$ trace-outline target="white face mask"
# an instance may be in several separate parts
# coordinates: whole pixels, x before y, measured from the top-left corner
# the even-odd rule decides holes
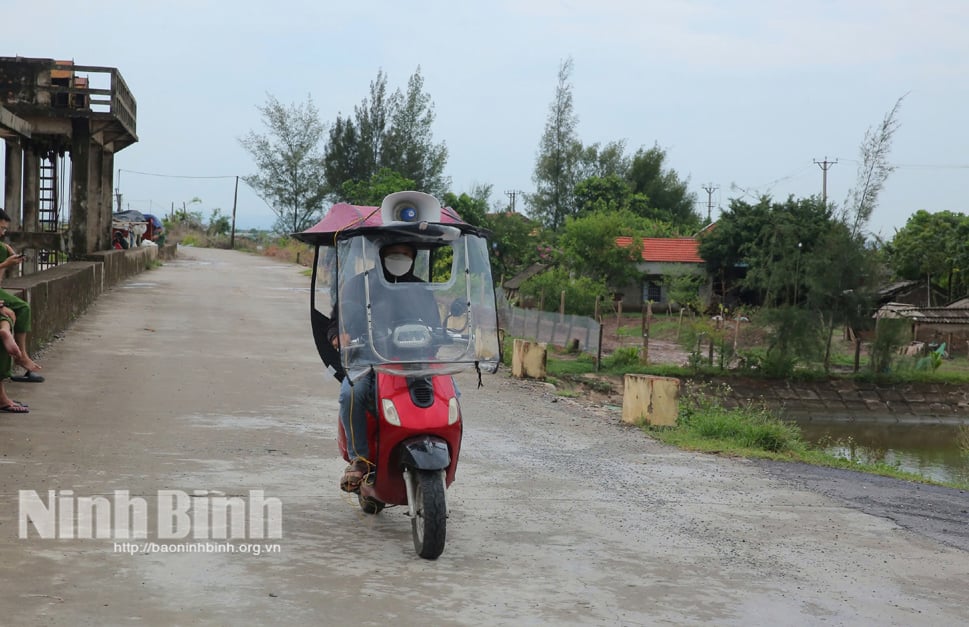
[[[405,275],[411,268],[413,264],[413,260],[408,255],[401,253],[393,253],[387,255],[384,259],[384,266],[387,272],[393,276],[398,277]]]

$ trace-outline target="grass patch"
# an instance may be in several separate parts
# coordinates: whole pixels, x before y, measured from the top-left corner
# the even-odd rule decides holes
[[[584,355],[573,359],[548,359],[546,365],[546,370],[549,375],[556,377],[581,375],[593,372],[595,370],[593,357]]]
[[[736,409],[728,409],[718,400],[728,392],[724,389],[713,389],[707,384],[695,384],[687,386],[680,403],[680,411],[676,428],[648,429],[658,439],[687,449],[755,457],[782,458],[804,453],[809,448],[800,438],[800,430],[795,426],[783,421],[765,406],[752,403]]]
[[[643,429],[655,439],[684,449],[706,453],[804,463],[833,468],[846,469],[922,483],[946,486],[964,490],[969,489],[969,482],[938,482],[885,463],[865,463],[829,454],[803,441],[798,427],[781,419],[765,406],[752,403],[742,407],[732,409],[724,407],[718,399],[726,395],[726,389],[711,389],[710,384],[696,384],[686,389],[680,403],[680,412],[676,427],[652,427],[644,424]],[[964,436],[969,447],[969,429]]]

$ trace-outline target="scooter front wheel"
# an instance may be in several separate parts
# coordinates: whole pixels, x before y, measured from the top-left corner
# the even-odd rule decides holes
[[[412,532],[415,549],[420,557],[433,560],[440,556],[444,549],[446,534],[446,518],[445,481],[444,472],[437,470],[417,470],[415,514],[412,520]]]

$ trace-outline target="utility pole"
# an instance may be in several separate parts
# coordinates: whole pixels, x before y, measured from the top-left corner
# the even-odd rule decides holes
[[[708,225],[712,223],[712,193],[720,188],[715,186],[711,183],[706,184],[708,185],[701,187],[706,191],[708,195],[708,206],[707,223]]]
[[[823,161],[820,162],[816,160],[812,161],[821,168],[823,174],[822,177],[822,201],[825,207],[827,202],[827,173],[830,167],[838,163],[837,159],[832,162],[828,161],[826,155]]]
[[[510,190],[505,192],[506,196],[508,196],[510,200],[510,208],[513,213],[516,209],[516,199],[518,194],[522,194],[523,192],[519,190]]]
[[[235,176],[235,187],[233,204],[231,229],[230,240],[230,250],[234,250],[235,229],[238,192],[239,176]]]
[[[118,205],[117,211],[122,213],[122,195],[120,189],[121,169],[118,170],[117,186],[115,189],[115,193],[117,201],[117,207]]]

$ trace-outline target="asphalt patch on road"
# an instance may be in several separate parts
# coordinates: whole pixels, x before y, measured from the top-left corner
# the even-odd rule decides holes
[[[871,515],[890,519],[902,528],[954,547],[969,551],[969,492],[961,490],[907,481],[848,470],[820,467],[804,464],[758,460],[754,462],[775,478],[839,501],[850,507]]]

